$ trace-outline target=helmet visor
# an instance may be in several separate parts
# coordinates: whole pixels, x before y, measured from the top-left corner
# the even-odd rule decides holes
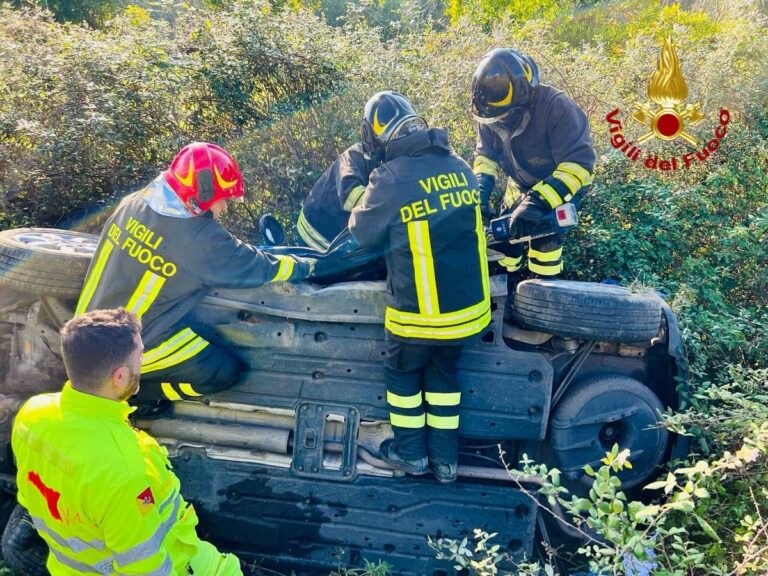
[[[523,111],[525,107],[516,107],[508,109],[503,113],[497,116],[489,117],[480,116],[475,106],[472,106],[472,110],[471,110],[473,119],[480,124],[485,125],[490,125],[498,123],[502,123],[507,120],[511,119]]]
[[[502,116],[492,117],[483,117],[473,113],[472,115],[474,120],[479,124],[488,125],[496,123],[502,118]]]
[[[426,121],[422,118],[418,116],[411,116],[402,121],[394,130],[387,143],[388,144],[398,139],[409,135],[420,130],[424,130],[428,128]]]

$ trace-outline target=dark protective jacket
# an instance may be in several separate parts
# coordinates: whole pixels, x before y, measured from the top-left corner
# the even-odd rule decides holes
[[[536,91],[527,123],[521,133],[515,136],[501,126],[479,125],[474,170],[476,174],[488,174],[494,178],[498,177],[500,169],[509,176],[523,193],[533,190],[553,208],[570,200],[577,192],[591,185],[595,159],[587,118],[575,102],[562,92],[546,85],[540,85]]]
[[[362,145],[358,143],[345,150],[325,171],[312,188],[303,204],[297,225],[297,232],[309,247],[325,250],[336,236],[348,226],[349,214],[361,201],[371,172],[379,163],[364,157]]]
[[[207,213],[202,216],[190,216],[161,175],[149,187],[126,196],[106,223],[89,269],[75,314],[91,310],[123,306],[140,316],[143,324],[142,335],[145,346],[145,365],[154,356],[159,360],[169,350],[183,350],[180,346],[183,341],[189,358],[196,353],[190,346],[204,347],[204,341],[194,344],[195,335],[186,329],[186,318],[212,287],[231,288],[257,287],[267,282],[303,279],[308,275],[308,263],[293,257],[267,254],[235,238]]]
[[[353,210],[350,220],[350,231],[363,248],[384,247],[387,264],[389,297],[384,327],[396,339],[434,343],[459,343],[483,330],[490,322],[490,299],[486,244],[479,206],[479,193],[476,179],[467,163],[450,150],[446,133],[435,128],[416,132],[389,144],[383,165],[373,172],[361,206]]]

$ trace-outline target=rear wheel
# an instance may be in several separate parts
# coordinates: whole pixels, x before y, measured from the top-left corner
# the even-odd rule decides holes
[[[590,488],[593,480],[582,470],[586,464],[598,469],[601,460],[614,444],[618,444],[620,450],[629,449],[632,468],[619,474],[624,490],[640,485],[656,473],[657,467],[662,463],[669,440],[669,433],[660,420],[664,407],[654,392],[637,380],[623,375],[602,375],[589,378],[573,384],[553,410],[550,422],[550,447],[557,465],[566,477],[581,484],[583,488]]]
[[[0,284],[27,293],[38,295],[56,296],[65,299],[74,299],[79,296],[90,262],[98,244],[98,236],[83,233],[64,230],[40,228],[20,228],[0,232]]]

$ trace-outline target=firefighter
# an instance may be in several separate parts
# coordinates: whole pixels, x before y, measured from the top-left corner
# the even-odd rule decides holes
[[[12,435],[12,447],[17,464],[18,502],[28,513],[34,527],[49,547],[47,567],[52,576],[79,574],[137,574],[221,576],[242,576],[239,560],[231,554],[221,554],[213,545],[198,538],[195,527],[198,521],[194,508],[181,497],[179,480],[172,471],[166,450],[147,434],[131,427],[126,418],[131,411],[126,401],[139,387],[142,352],[141,324],[135,315],[123,309],[88,312],[69,321],[61,331],[62,353],[69,380],[61,392],[33,396],[16,415]]]
[[[181,150],[167,169],[145,188],[125,197],[105,225],[76,309],[76,315],[91,310],[124,306],[143,320],[142,337],[146,346],[141,371],[144,385],[138,399],[143,415],[164,410],[171,400],[192,399],[220,390],[235,383],[244,366],[237,357],[212,344],[198,334],[193,325],[192,313],[211,287],[234,288],[256,287],[268,282],[299,280],[308,276],[314,261],[297,257],[267,254],[233,237],[218,222],[229,201],[244,196],[243,179],[235,159],[219,146],[207,143],[192,143]]]
[[[562,92],[548,85],[540,84],[538,67],[530,57],[514,50],[501,48],[490,51],[482,59],[472,79],[471,109],[478,126],[478,134],[474,170],[480,186],[481,208],[484,217],[491,218],[497,214],[490,204],[490,198],[501,171],[508,176],[507,188],[502,200],[502,213],[512,215],[513,224],[511,230],[513,237],[525,236],[539,224],[543,216],[565,202],[574,202],[577,207],[592,183],[595,157],[586,116],[576,103]],[[505,256],[500,262],[507,270],[508,297],[505,316],[509,317],[516,287],[523,270],[525,252],[529,274],[534,277],[553,278],[563,270],[562,250],[563,235],[554,235],[524,243],[506,245],[498,248]]]
[[[470,167],[451,150],[445,130],[429,128],[403,95],[393,92],[380,92],[370,99],[365,108],[361,128],[363,145],[368,155],[383,157],[383,164],[372,172],[361,206],[351,211],[350,231],[362,248],[383,248],[387,264],[389,297],[385,317],[387,399],[394,438],[381,444],[381,457],[395,467],[415,476],[431,471],[441,483],[453,482],[457,475],[460,388],[457,379],[457,366],[464,345],[474,339],[488,324],[491,318],[486,244],[480,211],[477,181]]]
[[[371,171],[380,164],[380,160],[366,155],[363,150],[361,143],[356,143],[344,151],[326,170],[313,186],[303,203],[296,227],[299,236],[307,246],[323,251],[327,250],[334,238],[347,227],[350,213],[361,201],[366,188]]]

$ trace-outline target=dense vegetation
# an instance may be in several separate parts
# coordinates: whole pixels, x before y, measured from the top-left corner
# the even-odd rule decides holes
[[[507,45],[529,52],[539,63],[544,81],[567,91],[588,112],[599,160],[595,187],[582,208],[582,223],[566,250],[568,277],[599,281],[607,278],[650,285],[663,292],[679,316],[690,357],[692,394],[685,412],[670,417],[670,425],[694,435],[694,460],[709,460],[718,473],[694,478],[695,510],[651,510],[657,526],[676,526],[695,547],[673,561],[666,550],[657,550],[667,574],[756,574],[768,571],[768,456],[766,450],[768,351],[768,43],[764,7],[755,2],[701,2],[683,7],[640,0],[577,7],[563,1],[505,2],[494,0],[427,2],[390,0],[370,3],[241,0],[213,2],[152,17],[144,8],[110,6],[100,27],[57,22],[51,14],[35,8],[0,8],[0,227],[59,224],[97,230],[100,210],[162,169],[179,147],[191,139],[216,141],[235,153],[246,175],[248,200],[229,216],[229,228],[244,237],[257,240],[256,217],[269,210],[289,224],[310,186],[338,152],[356,140],[360,111],[367,97],[379,89],[396,89],[409,96],[431,124],[447,127],[457,152],[471,159],[475,130],[468,112],[469,83],[480,56],[491,47]],[[702,102],[707,118],[690,130],[704,143],[711,139],[721,107],[730,111],[727,135],[707,162],[676,171],[649,170],[611,147],[606,114],[619,106],[627,134],[636,137],[643,131],[628,118],[632,103],[643,100],[664,37],[674,37],[689,90],[689,103]],[[690,152],[689,144],[647,142],[642,149],[668,159]],[[745,440],[754,448],[720,469],[723,453],[742,451]],[[617,455],[606,467],[623,465]]]

